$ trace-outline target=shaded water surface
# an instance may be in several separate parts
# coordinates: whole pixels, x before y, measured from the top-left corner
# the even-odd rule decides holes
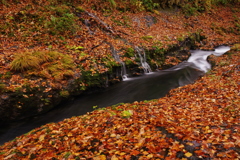
[[[16,122],[9,123],[1,126],[0,133],[0,145],[7,141],[14,139],[15,137],[25,133],[35,128],[50,122],[57,122],[70,117],[74,116],[78,116],[84,114],[93,110],[93,106],[104,107],[110,106],[119,103],[125,103],[144,100],[149,100],[159,98],[164,96],[170,91],[168,90],[187,84],[192,83],[203,73],[190,67],[186,67],[176,71],[172,70],[155,72],[150,73],[143,76],[134,78],[130,78],[106,89],[98,92],[87,95],[83,95],[78,97],[74,100],[66,102],[58,106],[51,111],[42,115],[37,116]]]

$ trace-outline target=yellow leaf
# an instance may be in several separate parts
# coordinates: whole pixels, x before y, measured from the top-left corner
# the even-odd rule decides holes
[[[148,159],[153,158],[153,154],[148,154],[147,157]]]
[[[74,135],[70,132],[67,134],[69,138],[70,137]]]
[[[93,158],[93,160],[106,160],[106,156],[104,155],[100,155],[98,156]]]
[[[41,135],[39,138],[39,141],[43,141],[45,137],[45,135]]]
[[[186,153],[185,154],[186,157],[191,157],[192,155],[192,153],[188,152]]]
[[[111,160],[118,160],[118,159],[114,154],[111,158]]]
[[[211,131],[209,126],[207,126],[205,127],[206,133],[211,133],[213,131]]]

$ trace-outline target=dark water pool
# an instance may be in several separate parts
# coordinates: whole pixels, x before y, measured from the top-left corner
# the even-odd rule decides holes
[[[3,143],[13,139],[17,136],[26,133],[35,128],[50,122],[57,122],[70,117],[74,116],[78,116],[84,114],[93,110],[93,106],[105,107],[120,103],[130,103],[136,101],[149,100],[159,98],[165,96],[171,89],[194,82],[198,78],[204,73],[193,68],[185,66],[183,68],[176,70],[174,68],[169,70],[149,73],[140,77],[130,78],[106,89],[98,92],[87,95],[80,96],[73,100],[64,103],[56,107],[56,109],[42,115],[37,116],[16,122],[9,123],[1,126],[0,133],[0,145],[4,144]]]

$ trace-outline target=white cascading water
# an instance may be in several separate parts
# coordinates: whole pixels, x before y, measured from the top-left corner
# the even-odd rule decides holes
[[[214,51],[195,50],[190,50],[191,54],[191,55],[187,61],[184,61],[175,66],[172,67],[168,69],[162,70],[157,71],[159,72],[163,72],[167,73],[172,72],[181,72],[181,70],[183,70],[188,67],[192,68],[205,72],[205,73],[211,69],[211,64],[207,61],[207,57],[211,55],[212,54],[216,56],[220,56],[230,50],[230,47],[228,46],[217,46]],[[151,69],[148,69],[149,65],[144,65],[145,62],[143,58],[141,60],[141,49],[137,47],[135,47],[135,48],[138,53],[139,54],[143,69],[144,68],[144,73],[150,73],[147,71],[149,71],[153,74],[158,73],[156,72],[151,72]],[[181,78],[179,78],[179,84],[180,86],[185,85],[181,82]],[[139,78],[127,78],[129,79],[124,79],[127,80],[134,80]],[[185,79],[188,79],[188,76],[185,76]],[[189,82],[191,82],[190,79]]]
[[[196,68],[200,70],[205,72],[205,73],[211,69],[211,64],[207,61],[207,57],[211,55],[212,54],[216,56],[220,56],[224,54],[226,52],[230,50],[230,47],[228,46],[220,46],[216,48],[215,47],[215,51],[211,51],[195,50],[191,50],[191,55],[187,61],[188,62],[192,63],[194,65],[190,65],[191,67]]]
[[[146,60],[146,56],[145,52],[143,48],[140,48],[136,46],[135,49],[137,52],[140,59],[140,62],[143,68],[145,74],[146,73],[151,73],[152,71],[149,65]]]
[[[122,80],[127,80],[128,79],[127,74],[126,67],[125,63],[121,60],[119,54],[118,56],[118,52],[110,42],[104,42],[109,45],[114,59],[121,64],[122,69],[121,72]]]

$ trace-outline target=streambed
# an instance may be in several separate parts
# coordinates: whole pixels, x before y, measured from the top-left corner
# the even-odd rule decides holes
[[[123,81],[102,91],[86,95],[79,96],[74,100],[66,102],[58,106],[54,109],[47,113],[30,118],[22,120],[15,122],[7,123],[3,126],[1,126],[0,133],[0,145],[16,137],[44,124],[52,122],[57,122],[69,117],[82,115],[93,110],[93,106],[96,106],[98,108],[105,107],[113,105],[120,103],[130,103],[136,101],[149,100],[159,98],[164,96],[172,89],[185,84],[193,83],[197,78],[203,74],[202,72],[197,70],[190,67],[185,68],[177,71],[163,71],[155,72],[143,75],[144,76],[134,78]]]
[[[199,50],[196,52],[192,52],[192,56],[188,60],[183,62],[178,65],[166,70],[148,73],[140,77],[128,78],[121,82],[115,85],[98,92],[92,93],[93,94],[82,95],[78,97],[74,100],[66,102],[60,105],[47,113],[40,115],[15,122],[7,123],[1,126],[0,133],[0,145],[6,142],[15,138],[15,137],[28,132],[33,129],[50,122],[58,122],[66,118],[69,118],[73,116],[78,116],[94,110],[94,106],[98,108],[105,107],[113,105],[120,103],[130,103],[135,101],[139,101],[155,99],[165,96],[171,89],[188,84],[192,83],[202,76],[206,70],[211,68],[211,66],[207,61],[207,57],[212,54],[219,56],[223,54],[231,48],[227,47],[220,47],[214,51],[208,52]]]

